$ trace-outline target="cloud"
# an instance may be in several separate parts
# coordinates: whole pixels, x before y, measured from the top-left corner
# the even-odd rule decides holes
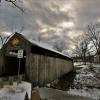
[[[99,4],[100,4],[100,0],[85,0],[84,2],[81,0],[20,0],[16,3],[20,5],[25,11],[25,13],[23,14],[16,8],[15,7],[11,7],[12,5],[5,2],[2,2],[2,4],[0,7],[0,31],[3,32],[20,31],[21,27],[24,27],[23,35],[24,33],[29,39],[33,34],[33,38],[39,34],[41,34],[44,39],[47,40],[51,41],[63,39],[66,41],[66,45],[69,45],[70,48],[72,44],[73,46],[73,41],[82,33],[84,33],[84,30],[89,23],[95,20],[99,20],[100,18],[100,12],[99,14],[100,9]]]
[[[78,21],[77,26],[78,29],[82,29],[92,22],[97,20],[100,15],[99,10],[100,12],[100,5],[99,7],[100,1],[100,0],[85,0],[84,2],[80,0],[78,0],[78,3],[76,5],[77,17]]]

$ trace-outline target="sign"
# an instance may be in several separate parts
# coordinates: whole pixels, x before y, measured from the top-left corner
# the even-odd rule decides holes
[[[19,42],[18,38],[14,38],[12,41],[12,45],[15,46],[16,46],[20,43]]]
[[[23,49],[19,49],[21,50],[18,50],[17,58],[23,58]]]

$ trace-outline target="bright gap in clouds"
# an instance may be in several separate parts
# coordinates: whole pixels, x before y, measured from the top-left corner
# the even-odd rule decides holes
[[[68,21],[70,22],[62,22],[60,26],[64,28],[73,28],[74,26],[74,22]]]
[[[71,45],[70,47],[73,51],[75,49],[75,45]]]
[[[9,32],[2,32],[2,35],[7,36],[11,35],[13,33]]]
[[[71,39],[75,39],[81,36],[83,33],[82,31],[76,31],[72,30],[74,31],[69,31],[67,34],[67,36],[71,38]]]
[[[67,12],[69,10],[73,10],[73,8],[72,4],[66,4],[68,5],[64,4],[63,7],[60,8],[60,11],[65,12]]]

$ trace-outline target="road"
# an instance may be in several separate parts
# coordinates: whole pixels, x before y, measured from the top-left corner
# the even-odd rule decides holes
[[[45,88],[39,88],[36,90],[38,90],[42,99],[51,100],[96,100],[91,98],[79,96],[68,95],[67,92],[55,89]]]

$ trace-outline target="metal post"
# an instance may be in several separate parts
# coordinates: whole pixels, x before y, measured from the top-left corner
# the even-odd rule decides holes
[[[18,84],[20,81],[20,77],[19,79],[20,71],[21,58],[23,58],[23,49],[19,49],[21,50],[18,50],[17,58],[19,58],[19,62],[18,71]]]
[[[19,62],[18,71],[18,84],[19,82],[19,78],[20,70],[20,66],[21,58],[19,58]]]

